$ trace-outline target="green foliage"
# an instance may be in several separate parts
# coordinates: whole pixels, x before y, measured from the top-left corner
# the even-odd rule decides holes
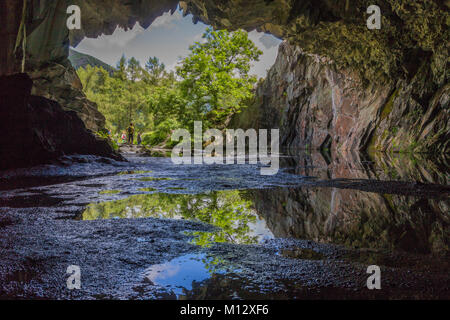
[[[244,106],[244,101],[253,96],[252,90],[254,85],[257,81],[256,77],[249,76],[252,61],[257,61],[262,53],[248,37],[247,32],[240,30],[231,33],[225,30],[215,31],[210,27],[203,36],[204,42],[197,42],[190,48],[191,53],[183,62],[182,66],[177,68],[177,74],[182,78],[181,87],[183,95],[188,102],[186,110],[188,123],[184,123],[190,126],[194,120],[203,120],[205,128],[212,126],[218,127],[226,122],[232,114],[238,113]]]
[[[164,142],[166,146],[171,146],[172,141],[166,141],[171,135],[172,131],[180,128],[178,121],[170,118],[165,120],[158,125],[154,131],[149,134],[144,136],[143,141],[143,145],[154,146],[159,145]]]
[[[139,62],[133,58],[127,62],[124,56],[118,63],[116,72],[111,76],[102,68],[88,66],[78,70],[78,74],[83,84],[84,92],[90,100],[97,103],[100,112],[105,115],[107,128],[111,130],[113,134],[117,139],[124,132],[131,122],[135,123],[136,133],[154,130],[154,119],[157,112],[163,112],[169,108],[169,105],[161,106],[162,103],[169,103],[176,99],[164,97],[173,94],[172,88],[165,88],[166,84],[156,87],[146,82],[145,79],[147,75],[145,70],[141,68]],[[163,100],[159,98],[159,92],[164,92]],[[152,109],[157,107],[157,111]],[[167,84],[171,87],[173,84]]]
[[[391,132],[394,136],[395,135],[398,133],[399,129],[397,126],[395,126],[391,128]]]
[[[198,194],[194,195],[182,194],[168,194],[158,193],[132,196],[126,199],[110,202],[97,203],[89,205],[83,214],[83,220],[89,220],[119,218],[144,218],[149,217],[174,219],[174,218],[199,221],[216,226],[217,230],[213,232],[196,232],[189,234],[194,237],[193,243],[202,246],[208,246],[217,242],[221,243],[225,242],[239,244],[257,244],[257,237],[251,232],[250,225],[257,221],[257,217],[252,208],[252,203],[246,199],[239,191],[220,191],[207,194]],[[154,192],[153,184],[147,188],[141,190],[147,192]],[[150,184],[155,180],[149,179]]]
[[[164,78],[168,76],[168,75],[165,70],[165,65],[162,63],[160,61],[157,57],[150,57],[147,62],[145,66],[146,73],[145,74],[145,80],[149,83],[154,85],[158,85]]]
[[[174,145],[169,136],[173,130],[180,128],[193,129],[193,122],[203,120],[205,130],[212,126],[224,128],[233,114],[238,113],[253,96],[253,89],[257,78],[248,75],[252,61],[257,61],[262,52],[249,40],[246,32],[241,30],[231,33],[227,31],[214,31],[209,28],[203,36],[204,42],[197,42],[190,48],[191,52],[177,69],[177,76],[172,72],[166,71],[165,65],[156,57],[150,57],[144,67],[133,57],[129,60],[123,55],[119,61],[113,74],[101,67],[86,66],[77,70],[87,97],[98,105],[99,111],[105,115],[107,128],[110,132],[117,142],[132,121],[136,129],[135,135],[142,133],[143,144],[151,146],[159,145],[169,147]]]
[[[104,132],[96,132],[95,135],[100,138],[103,139],[107,140],[107,141],[115,151],[118,151],[119,147],[116,141],[111,138],[108,133]]]

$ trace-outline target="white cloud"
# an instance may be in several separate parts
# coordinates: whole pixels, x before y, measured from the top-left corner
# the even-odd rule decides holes
[[[282,41],[271,35],[263,33],[258,32],[255,30],[249,33],[249,39],[251,39],[259,49],[263,51],[263,55],[260,58],[259,62],[254,63],[254,65],[250,73],[258,76],[259,77],[266,77],[267,71],[274,63],[278,54],[278,48]]]
[[[193,37],[192,44],[197,43],[195,42],[205,43],[206,41],[207,40],[203,38],[203,33],[201,33],[197,34],[197,35]]]
[[[175,62],[167,66],[166,65],[166,70],[171,71],[176,71],[176,67],[179,66],[180,61],[179,60]]]
[[[161,16],[155,19],[155,21],[151,24],[150,28],[158,28],[162,27],[169,28],[173,28],[176,26],[176,22],[181,20],[183,19],[182,15],[180,11],[176,11],[171,15],[169,11],[165,13]]]
[[[122,28],[118,27],[116,29],[112,35],[102,35],[96,39],[90,39],[88,38],[83,40],[83,45],[87,47],[100,48],[120,47],[124,47],[130,42],[145,31],[138,22],[131,30],[126,31]]]
[[[275,37],[271,35],[265,33],[260,37],[259,41],[263,44],[266,49],[270,49],[279,45],[281,41]]]
[[[157,18],[149,28],[145,30],[137,23],[132,30],[125,31],[118,27],[113,34],[109,36],[103,35],[96,39],[84,39],[75,50],[94,56],[107,63],[113,66],[115,66],[123,53],[127,58],[135,57],[144,65],[148,58],[155,56],[165,63],[168,70],[174,70],[181,57],[186,57],[189,53],[188,47],[198,41],[203,42],[202,36],[207,26],[200,23],[195,26],[192,22],[192,16],[183,17],[181,11],[177,11],[172,15],[168,12]],[[265,77],[267,69],[271,67],[275,61],[278,51],[278,45],[282,42],[275,37],[254,31],[249,33],[249,37],[264,53],[260,58],[260,62],[255,62],[251,70],[251,74],[255,74],[259,77]]]

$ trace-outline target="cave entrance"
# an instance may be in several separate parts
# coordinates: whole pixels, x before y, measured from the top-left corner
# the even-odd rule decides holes
[[[210,41],[206,36],[211,27],[201,22],[195,21],[194,15],[186,15],[179,6],[176,10],[166,12],[155,19],[149,27],[144,29],[138,21],[132,28],[126,30],[119,25],[111,35],[101,35],[96,38],[85,37],[77,46],[70,48],[69,60],[75,68],[83,86],[83,91],[89,100],[95,102],[99,111],[106,117],[106,129],[118,144],[128,142],[128,130],[131,122],[135,128],[134,143],[142,142],[154,146],[166,146],[168,135],[171,131],[187,125],[186,117],[193,121],[200,120],[197,113],[191,110],[199,107],[191,98],[197,96],[189,95],[188,90],[199,90],[196,86],[186,89],[186,77],[178,70],[188,63],[185,59],[195,54],[191,46],[206,43]],[[248,58],[249,70],[237,67],[230,74],[236,78],[254,78],[253,82],[241,82],[251,83],[254,89],[259,81],[264,78],[276,59],[279,46],[282,41],[270,34],[256,31],[241,31],[259,53],[252,57],[245,57],[244,51],[252,47],[243,48],[236,54],[230,47],[242,43],[242,38],[233,38],[234,33],[223,30],[224,34],[218,33],[212,45],[220,47],[212,60],[220,60],[219,55],[229,55],[223,61],[239,64],[239,59]],[[237,96],[244,92],[230,91],[229,96],[222,90],[217,99],[239,100]],[[223,77],[222,71],[214,68],[218,64],[214,64],[206,68],[212,68],[212,79]],[[223,128],[230,117],[215,119],[214,125]],[[211,116],[212,103],[206,102],[205,121]],[[190,61],[190,63],[204,63],[204,58]],[[207,88],[200,88],[207,91],[205,97],[212,97]],[[198,72],[202,73],[201,77],[207,75],[201,67]],[[247,101],[238,102],[244,109]],[[217,81],[217,86],[229,84]],[[228,105],[219,101],[220,108]]]

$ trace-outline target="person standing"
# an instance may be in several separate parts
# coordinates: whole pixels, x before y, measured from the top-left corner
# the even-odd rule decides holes
[[[138,133],[137,138],[137,144],[140,145],[141,145],[142,141],[141,137],[141,133]]]
[[[133,123],[130,123],[130,125],[127,129],[128,137],[128,144],[132,145],[134,141],[134,133],[135,131]]]

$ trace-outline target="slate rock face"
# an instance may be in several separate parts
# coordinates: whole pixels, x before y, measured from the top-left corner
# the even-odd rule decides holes
[[[386,195],[349,189],[317,188],[293,189],[267,190],[252,191],[257,212],[261,214],[276,237],[307,239],[320,242],[340,243],[350,247],[357,247],[396,250],[449,257],[449,242],[446,232],[448,225],[446,221],[446,212],[449,208],[449,202],[443,199],[431,199],[426,197],[414,197],[399,195]]]
[[[1,129],[0,142],[0,169],[18,168],[47,163],[65,155],[95,155],[123,161],[121,156],[115,153],[106,140],[97,139],[91,132],[87,130],[83,123],[73,111],[64,111],[57,102],[42,97],[31,95],[32,81],[25,73],[12,76],[0,77],[0,125]]]
[[[333,149],[345,153],[355,150],[372,152],[377,151],[440,153],[445,154],[449,152],[450,131],[449,110],[450,84],[439,86],[433,85],[432,74],[428,68],[429,60],[424,59],[417,72],[410,80],[402,79],[388,83],[372,83],[366,86],[359,75],[351,70],[338,70],[333,62],[316,55],[309,55],[299,48],[284,42],[281,46],[277,60],[264,81],[259,84],[255,101],[248,109],[234,119],[233,126],[245,128],[279,128],[281,132],[281,142],[284,147],[291,148]]]
[[[70,111],[74,111],[83,122],[88,129],[94,132],[102,131],[105,126],[106,119],[98,110],[97,104],[87,99],[83,91],[82,84],[74,68],[69,64],[62,64],[53,62],[41,68],[30,72],[29,73],[33,81],[32,95],[41,96],[58,102],[62,106],[64,110]]]

